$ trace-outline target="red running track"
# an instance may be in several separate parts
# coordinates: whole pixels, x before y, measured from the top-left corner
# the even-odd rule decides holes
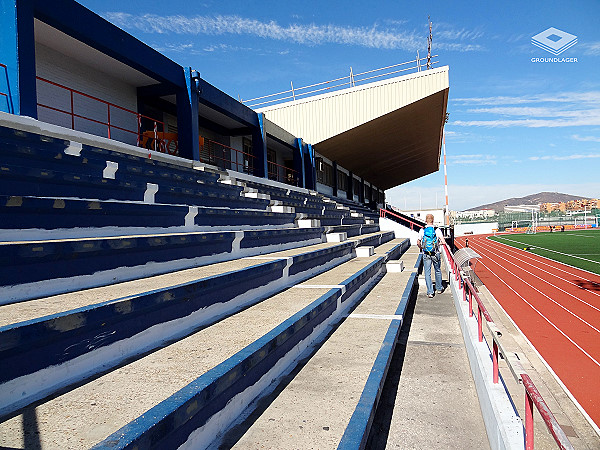
[[[477,275],[533,345],[595,423],[600,426],[600,276],[535,255],[529,252],[487,239],[488,235],[468,236],[470,247],[482,257],[476,264],[475,269]],[[463,248],[465,237],[455,239],[457,246]]]

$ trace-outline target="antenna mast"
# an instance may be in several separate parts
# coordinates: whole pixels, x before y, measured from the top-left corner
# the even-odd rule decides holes
[[[427,40],[428,44],[427,63],[426,67],[429,69],[431,68],[431,57],[432,37],[432,23],[430,19],[430,16],[428,16],[429,28],[429,35]]]

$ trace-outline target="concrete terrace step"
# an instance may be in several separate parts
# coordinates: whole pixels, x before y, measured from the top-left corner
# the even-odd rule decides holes
[[[261,210],[174,205],[151,204],[136,202],[109,201],[65,198],[50,198],[11,196],[0,196],[0,241],[121,235],[126,234],[148,234],[193,231],[228,231],[244,229],[280,228],[293,226],[296,214],[274,213]]]
[[[340,325],[269,405],[258,418],[253,417],[245,423],[234,429],[225,437],[223,448],[250,448],[283,449],[312,448],[318,443],[318,449],[359,448],[361,441],[366,440],[370,423],[374,414],[385,376],[408,302],[413,300],[416,295],[416,272],[405,271],[401,273],[387,273],[383,277]],[[416,258],[410,256],[405,263],[412,266]],[[327,274],[322,274],[319,278],[324,279]]]
[[[196,184],[193,188],[152,183],[145,183],[138,180],[133,181],[98,177],[86,174],[55,171],[42,168],[17,166],[9,164],[0,163],[0,188],[5,195],[67,198],[84,198],[106,200],[142,201],[148,203],[184,204],[199,206],[225,206],[236,208],[266,209],[270,201],[263,199],[254,199],[241,197],[238,192],[229,193],[217,186]]]
[[[51,444],[58,448],[87,448],[124,426],[99,447],[112,446],[115,440],[134,440],[146,449],[150,441],[162,448],[176,446],[174,441],[186,440],[192,430],[202,425],[217,412],[225,425],[237,415],[267,384],[291,363],[319,335],[354,301],[359,293],[382,268],[384,257],[353,260],[329,270],[330,282],[345,287],[332,289],[328,287],[301,289],[302,295],[295,289],[285,291],[144,357],[106,374],[60,396],[35,406],[41,447]],[[20,445],[23,439],[21,415],[0,424],[0,442],[6,446]],[[213,439],[218,430],[212,429],[214,422],[206,430],[208,434],[196,436],[198,440]],[[230,399],[243,391],[244,402],[230,403]],[[64,424],[78,433],[63,433]],[[161,410],[162,421],[153,411]],[[273,367],[277,371],[263,378]],[[158,428],[153,425],[157,419],[160,423]],[[143,412],[153,407],[148,415]]]
[[[227,232],[185,233],[79,239],[12,242],[0,243],[0,264],[6,268],[0,283],[0,303],[5,303],[103,285],[233,259],[319,243],[323,241],[323,228],[290,228],[288,229],[235,231]],[[86,264],[80,263],[83,257]]]
[[[27,166],[34,166],[42,162],[42,167],[50,169],[69,168],[74,172],[85,172],[92,170],[102,176],[105,169],[112,171],[113,175],[128,172],[132,174],[144,174],[149,177],[157,177],[163,180],[181,181],[186,180],[192,182],[200,181],[207,184],[215,184],[220,176],[209,171],[199,171],[192,168],[144,157],[96,147],[66,140],[8,128],[0,126],[0,145],[3,150],[0,161],[7,161],[9,157],[27,161]]]

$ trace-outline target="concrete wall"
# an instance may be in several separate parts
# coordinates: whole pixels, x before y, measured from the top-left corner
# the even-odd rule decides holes
[[[137,95],[136,88],[118,79],[93,69],[81,62],[58,52],[40,43],[36,43],[36,74],[40,77],[101,99],[132,111],[137,112]],[[37,85],[37,102],[66,111],[71,111],[71,94],[66,90],[38,80]],[[136,145],[137,139],[137,120],[136,115],[111,107],[111,124],[130,130],[136,133],[130,133],[111,128],[111,138],[130,144]],[[75,113],[104,123],[108,121],[108,113],[106,104],[76,94],[73,101]],[[42,121],[66,127],[71,129],[71,116],[66,114],[54,111],[38,106],[38,118]],[[80,118],[75,118],[75,129],[108,138],[108,127]]]

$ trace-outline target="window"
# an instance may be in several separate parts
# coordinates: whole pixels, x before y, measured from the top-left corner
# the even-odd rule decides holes
[[[359,180],[355,178],[353,180],[353,192],[355,196],[359,196],[360,194],[360,184],[361,186],[360,180]]]
[[[315,160],[316,166],[317,178],[317,182],[318,182],[331,187],[333,186],[333,167],[322,160],[322,158],[318,158]]]
[[[347,191],[348,187],[348,175],[343,172],[338,170],[337,177],[337,186],[338,190]]]

